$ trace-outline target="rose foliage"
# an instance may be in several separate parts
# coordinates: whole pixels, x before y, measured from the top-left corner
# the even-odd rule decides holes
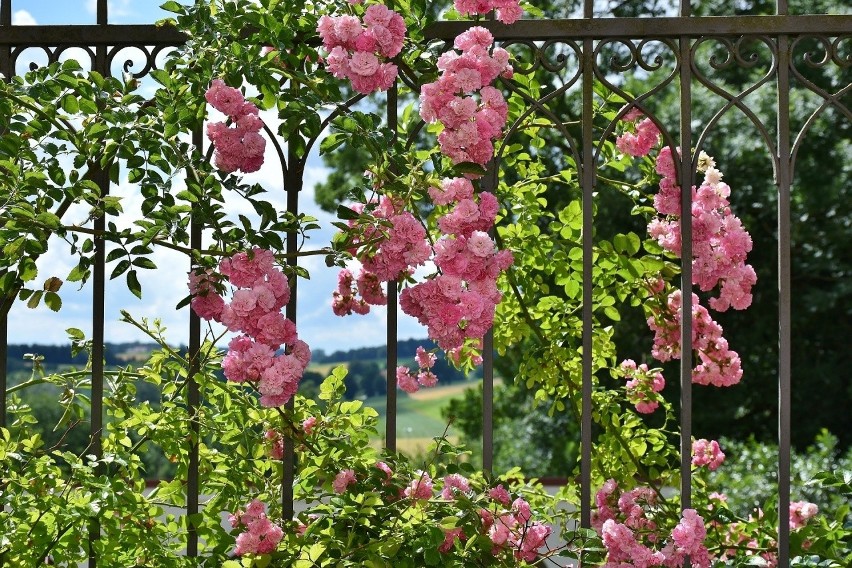
[[[0,184],[2,188],[0,292],[5,312],[14,301],[60,310],[62,285],[88,282],[103,251],[112,274],[141,298],[138,271],[155,269],[152,252],[163,247],[187,255],[190,309],[211,325],[199,353],[173,348],[159,322],[122,317],[161,346],[144,365],[106,372],[101,455],[49,446],[27,430],[35,418],[16,393],[46,382],[62,389],[60,430],[79,428],[88,420],[93,359],[82,369],[47,376],[37,366],[30,381],[11,386],[8,427],[0,430],[0,565],[74,565],[87,559],[89,543],[104,566],[512,566],[577,560],[607,567],[775,565],[779,514],[791,524],[791,553],[798,565],[847,566],[850,558],[844,510],[832,517],[802,499],[780,512],[768,507],[739,518],[709,483],[708,471],[724,470],[726,455],[716,440],[693,440],[693,506],[682,509],[676,490],[680,461],[676,421],[660,364],[682,358],[681,329],[685,304],[692,310],[692,382],[705,388],[748,388],[737,346],[729,345],[712,312],[747,309],[756,277],[747,257],[753,243],[735,212],[736,179],[728,185],[711,157],[666,143],[665,129],[622,97],[607,93],[596,102],[594,129],[614,125],[614,135],[599,142],[601,187],[623,193],[647,225],[647,234],[594,235],[592,291],[595,448],[592,453],[593,526],[578,529],[579,488],[573,481],[555,497],[514,470],[499,477],[472,468],[465,451],[439,436],[422,463],[373,446],[378,413],[342,396],[345,368],[334,369],[314,401],[297,393],[312,354],[288,310],[295,281],[309,276],[297,259],[318,254],[342,270],[328,310],[349,319],[387,303],[389,286],[398,288],[401,309],[422,323],[439,350],[418,350],[416,361],[389,370],[407,393],[440,382],[433,369],[439,356],[467,370],[482,363],[484,336],[492,329],[498,353],[526,341],[516,379],[536,389],[536,401],[579,418],[582,365],[583,207],[576,163],[567,153],[556,167],[538,132],[563,126],[527,111],[549,86],[474,22],[448,45],[423,39],[430,12],[418,1],[202,2],[163,4],[190,39],[150,73],[157,90],[146,99],[135,82],[82,71],[75,61],[54,63],[0,85]],[[286,191],[300,191],[307,157],[318,143],[321,153],[356,144],[370,155],[370,167],[340,212],[334,242],[312,246],[316,219],[280,209],[279,197],[241,174],[254,172],[281,147]],[[648,327],[648,351],[619,362],[613,330],[629,311],[641,310]],[[507,25],[520,18],[524,5],[515,0],[456,1],[451,17],[479,18],[490,13]],[[682,259],[681,152],[695,158],[698,183],[691,191],[692,259]],[[193,516],[174,513],[186,505],[189,445],[199,448],[201,511]],[[176,475],[146,491],[143,453],[159,449],[175,463]],[[289,451],[295,454],[294,498],[303,505],[293,518],[282,518],[282,465]],[[127,181],[138,186],[142,202],[137,211],[102,187]],[[363,99],[393,89],[403,109],[394,125],[377,112],[384,98]],[[50,247],[76,260],[67,274],[39,262]],[[676,285],[681,262],[691,262],[695,292],[685,296]],[[141,381],[157,386],[159,401],[137,401],[136,390]],[[190,531],[199,537],[199,559],[182,556]],[[75,350],[92,350],[81,331],[71,329]],[[826,474],[822,481],[848,491],[850,481]],[[191,132],[207,137],[208,149],[190,144]],[[191,241],[192,227],[203,228],[203,247]],[[625,178],[628,168],[641,173],[639,182]],[[549,203],[549,189],[561,192],[562,200]]]

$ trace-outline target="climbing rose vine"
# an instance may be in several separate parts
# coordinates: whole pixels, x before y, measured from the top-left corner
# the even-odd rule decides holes
[[[101,457],[50,447],[27,426],[35,419],[26,404],[12,404],[0,438],[3,467],[1,561],[17,567],[82,564],[88,556],[84,527],[96,519],[103,536],[93,546],[102,565],[181,566],[195,534],[202,563],[226,568],[278,566],[521,566],[568,558],[593,566],[697,566],[777,563],[777,512],[768,507],[738,518],[710,482],[738,455],[709,436],[685,441],[695,483],[690,507],[682,508],[673,492],[680,456],[676,419],[661,365],[682,357],[683,304],[692,305],[693,382],[728,387],[745,380],[741,362],[712,313],[748,308],[756,278],[747,260],[752,240],[734,210],[736,184],[728,185],[710,155],[699,153],[693,166],[702,179],[691,191],[692,258],[683,258],[681,183],[693,174],[679,169],[694,152],[661,145],[663,124],[633,107],[639,104],[596,85],[593,131],[608,117],[622,117],[614,145],[603,139],[597,146],[599,183],[592,207],[609,191],[618,191],[648,226],[647,235],[606,235],[586,227],[573,156],[548,149],[552,133],[577,128],[528,105],[554,87],[539,75],[542,66],[517,61],[490,33],[521,17],[517,0],[457,0],[448,14],[478,18],[445,47],[421,40],[433,17],[424,3],[362,1],[294,2],[166,2],[190,39],[150,73],[159,86],[151,99],[129,81],[82,73],[73,61],[55,63],[0,86],[4,126],[0,135],[0,181],[15,189],[0,215],[7,240],[0,279],[3,295],[58,309],[60,278],[37,279],[37,257],[63,238],[80,260],[66,280],[83,283],[91,274],[99,242],[135,294],[142,295],[136,270],[155,267],[149,255],[160,245],[192,259],[187,302],[210,326],[199,350],[172,347],[159,323],[122,318],[161,346],[143,366],[107,373]],[[470,452],[456,446],[448,430],[416,459],[379,447],[377,411],[344,396],[346,369],[336,367],[322,383],[303,380],[312,352],[283,311],[311,255],[341,269],[330,303],[337,315],[364,314],[399,292],[400,307],[424,325],[435,347],[417,349],[413,362],[393,361],[384,372],[406,393],[437,384],[439,356],[466,371],[481,363],[486,345],[517,363],[517,380],[554,413],[591,414],[596,427],[591,467],[595,503],[591,529],[578,527],[579,491],[571,482],[556,499],[513,469],[502,475],[476,471]],[[344,149],[342,161],[368,171],[344,198],[334,242],[315,247],[316,219],[280,207],[268,188],[240,176],[262,167],[267,142],[274,143],[289,196],[304,188],[309,156]],[[802,563],[849,566],[842,515],[833,519],[808,500],[796,500],[780,515],[794,531],[790,547]],[[90,369],[45,376],[35,364],[33,379],[10,389],[50,383],[59,388],[66,411],[54,432],[69,435],[87,413]],[[141,185],[141,216],[128,224],[112,222],[122,214],[119,199],[91,182],[103,173]],[[650,330],[648,356],[623,359],[619,322],[630,308],[643,311]],[[586,334],[585,307],[592,310],[592,409],[578,405]],[[143,493],[144,479],[153,475],[141,448],[161,450],[174,477]],[[172,519],[166,507],[186,507],[189,471],[197,471],[202,504],[198,513]],[[582,305],[584,237],[593,236],[592,306]],[[380,97],[359,97],[392,88],[400,111],[390,125],[376,112]],[[107,218],[106,229],[93,229],[62,218],[71,202],[91,219]],[[207,112],[212,156],[186,141],[184,133],[199,132]],[[671,285],[684,263],[691,263],[693,282],[681,292]],[[89,350],[83,331],[70,330],[75,349]],[[847,482],[827,471],[820,477],[841,488]],[[280,485],[291,465],[296,470],[291,488]],[[143,384],[156,394],[152,401],[136,394]],[[289,512],[289,490],[303,509]],[[621,175],[631,163],[643,176]],[[479,23],[492,13],[502,24]],[[200,226],[203,246],[190,236]]]

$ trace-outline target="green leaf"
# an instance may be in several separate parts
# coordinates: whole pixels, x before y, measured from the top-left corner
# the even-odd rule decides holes
[[[138,257],[133,260],[132,264],[137,267],[144,269],[156,269],[157,267],[153,261],[146,257]]]
[[[130,268],[131,264],[129,260],[125,259],[118,263],[114,269],[111,274],[110,279],[114,279],[119,276],[125,272]]]
[[[15,273],[10,271],[11,272],[6,272],[0,275],[0,291],[5,293],[12,289],[16,279]]]
[[[29,298],[27,305],[28,308],[33,309],[37,308],[40,302],[43,295],[43,291],[35,291]]]
[[[61,100],[61,106],[64,111],[70,114],[74,114],[78,113],[80,109],[80,105],[78,101],[76,96],[72,94],[66,94]]]
[[[81,341],[86,337],[83,331],[77,328],[66,328],[66,332],[69,338],[73,341]]]
[[[48,292],[57,292],[62,286],[63,282],[60,278],[53,276],[44,281],[43,289]]]
[[[50,212],[41,212],[36,217],[37,222],[52,230],[55,230],[61,227],[61,222],[60,218],[56,215]]]
[[[44,299],[45,303],[52,311],[57,312],[61,309],[62,301],[59,295],[54,292],[45,292]]]
[[[603,310],[604,314],[609,318],[614,321],[620,321],[621,317],[617,309],[613,306],[606,306]]]
[[[178,14],[185,14],[185,9],[182,5],[177,2],[173,0],[169,0],[160,6],[162,10]]]
[[[66,280],[70,282],[76,282],[81,281],[88,277],[89,273],[89,270],[78,265],[73,268],[67,276]]]
[[[345,220],[353,220],[358,218],[359,214],[353,210],[343,205],[339,205],[337,209],[337,214],[338,218]]]
[[[126,280],[128,288],[134,295],[141,299],[142,295],[141,286],[138,280],[137,275],[135,270],[130,270],[127,274]]]
[[[484,167],[479,164],[471,162],[463,162],[454,166],[453,170],[457,173],[462,174],[472,174],[483,175],[488,171]]]
[[[37,276],[38,272],[35,261],[32,258],[26,257],[20,261],[18,272],[22,281],[27,282],[33,280]]]

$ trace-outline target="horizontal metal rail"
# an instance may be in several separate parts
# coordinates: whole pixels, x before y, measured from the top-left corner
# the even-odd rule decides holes
[[[473,25],[480,25],[490,30],[498,40],[517,40],[544,41],[554,39],[571,39],[630,38],[728,36],[753,35],[775,36],[781,34],[796,35],[809,34],[832,35],[844,35],[852,33],[852,15],[811,15],[789,16],[759,16],[675,17],[643,18],[588,18],[541,20],[521,20],[511,25],[490,21],[475,23],[468,21],[439,22],[426,28],[423,33],[427,39],[437,39],[450,40]]]

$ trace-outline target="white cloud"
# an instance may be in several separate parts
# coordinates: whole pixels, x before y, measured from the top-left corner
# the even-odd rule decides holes
[[[35,19],[30,13],[25,10],[19,10],[12,13],[12,25],[37,25],[37,21]]]

